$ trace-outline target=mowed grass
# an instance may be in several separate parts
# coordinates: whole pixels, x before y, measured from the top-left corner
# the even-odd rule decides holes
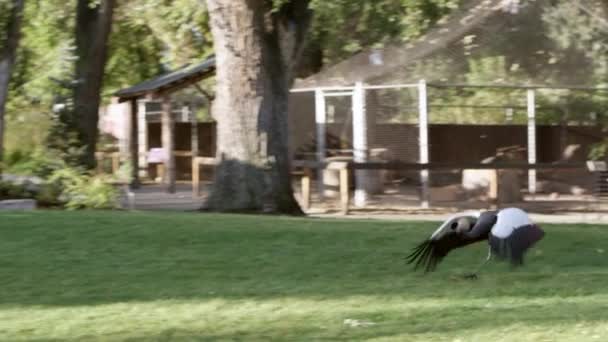
[[[597,225],[545,225],[546,237],[528,254],[526,267],[515,270],[496,262],[487,266],[475,282],[459,276],[477,266],[485,257],[485,244],[456,251],[447,258],[436,273],[427,275],[413,272],[402,260],[407,251],[437,227],[435,223],[340,220],[200,214],[105,212],[40,212],[0,213],[0,340],[7,341],[124,341],[219,341],[223,340],[266,341],[372,340],[377,341],[608,341],[608,227]]]

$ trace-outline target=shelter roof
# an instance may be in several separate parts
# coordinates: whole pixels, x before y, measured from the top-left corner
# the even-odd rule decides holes
[[[211,56],[198,63],[187,65],[178,69],[144,81],[140,83],[127,88],[122,89],[115,93],[121,102],[145,96],[151,94],[170,93],[189,85],[211,76],[215,73],[215,56]]]

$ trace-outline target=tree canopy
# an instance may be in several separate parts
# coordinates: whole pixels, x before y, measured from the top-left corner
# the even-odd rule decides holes
[[[191,62],[203,59],[214,51],[206,2],[199,0],[116,0],[102,90],[102,101],[107,103],[114,91]],[[52,116],[51,106],[65,90],[59,81],[73,78],[73,67],[76,44],[74,33],[76,22],[76,0],[57,1],[37,0],[25,2],[21,42],[17,53],[6,110],[7,125],[5,149],[9,152],[19,150],[33,150],[43,145]],[[295,71],[297,76],[308,76],[324,67],[340,61],[363,49],[383,46],[389,43],[412,41],[448,14],[461,7],[467,0],[333,0],[310,0],[310,8],[314,13],[299,67]],[[538,21],[547,29],[546,33],[563,52],[551,58],[567,60],[581,55],[596,61],[591,71],[597,85],[605,84],[608,76],[606,2],[599,0],[571,1],[555,1]],[[493,72],[501,73],[511,67],[501,56],[484,56],[470,61],[465,79],[478,80]],[[0,0],[0,31],[5,29],[12,1]],[[437,70],[449,67],[449,60],[436,62],[430,69]],[[290,0],[274,0],[277,9]],[[4,31],[0,43],[4,44]]]

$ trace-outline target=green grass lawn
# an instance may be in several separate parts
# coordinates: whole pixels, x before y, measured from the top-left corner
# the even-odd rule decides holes
[[[486,245],[459,250],[450,255],[434,274],[426,275],[412,272],[402,261],[407,250],[429,234],[437,224],[429,223],[309,219],[199,214],[102,212],[40,212],[0,213],[0,341],[90,341],[180,341],[184,340],[303,341],[335,340],[420,341],[608,341],[608,226],[590,225],[545,225],[546,237],[528,254],[526,267],[514,271],[499,263],[488,264],[476,282],[459,277],[485,259]],[[367,326],[349,326],[344,320],[375,323]]]

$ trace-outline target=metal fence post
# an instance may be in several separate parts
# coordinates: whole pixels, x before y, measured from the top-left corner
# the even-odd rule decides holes
[[[419,110],[419,162],[426,165],[429,161],[428,130],[428,114],[427,91],[427,85],[425,80],[420,80],[418,84]],[[424,169],[420,171],[421,193],[421,208],[429,208],[429,169]]]
[[[326,149],[325,143],[326,131],[326,104],[323,90],[318,88],[315,91],[315,111],[316,133],[316,138],[317,142],[316,147],[316,157],[318,163],[325,163]],[[317,186],[319,197],[321,200],[324,196],[323,168],[321,165],[317,170]]]
[[[534,89],[527,89],[527,126],[528,164],[536,164],[536,125],[535,118],[536,114],[535,107],[535,93]],[[536,192],[536,169],[528,169],[528,189],[530,194],[534,195]]]
[[[365,92],[362,82],[357,82],[353,91],[352,100],[353,126],[353,157],[355,163],[363,163],[367,162],[367,155],[368,151],[367,140],[367,125],[365,99]],[[355,184],[354,205],[358,207],[365,207],[367,200],[367,179],[369,172],[366,170],[355,170]]]

